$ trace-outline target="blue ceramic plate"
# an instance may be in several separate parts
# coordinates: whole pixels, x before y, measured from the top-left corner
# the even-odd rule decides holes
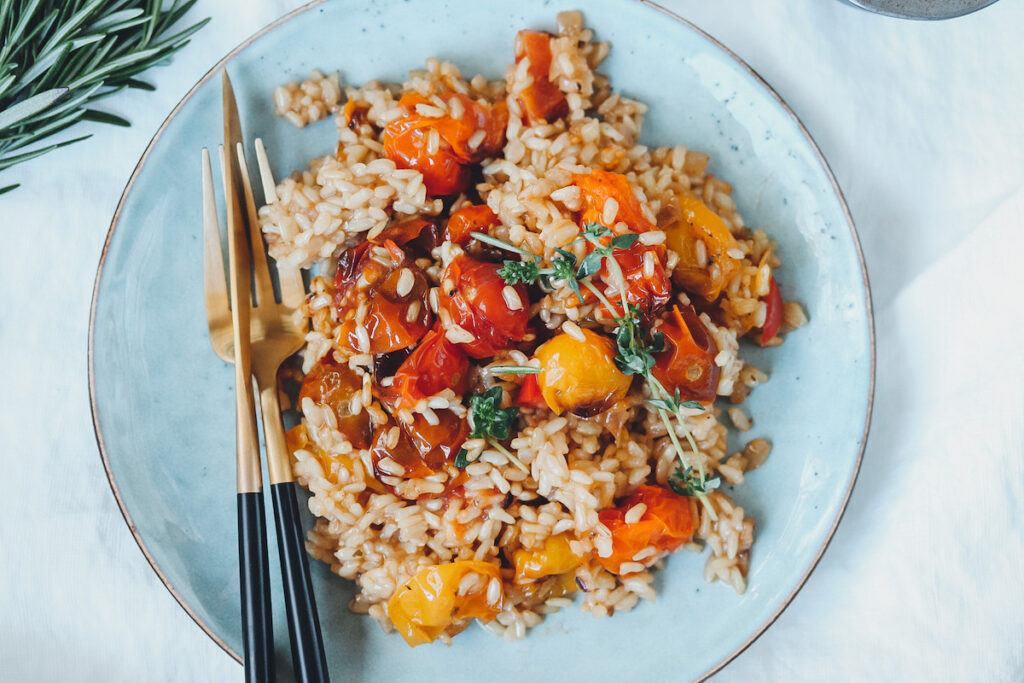
[[[764,630],[792,598],[820,557],[841,516],[855,478],[869,420],[873,375],[873,343],[868,285],[853,225],[833,176],[804,128],[773,91],[729,51],[692,26],[653,5],[631,0],[587,0],[584,21],[614,47],[603,68],[617,90],[651,105],[643,136],[647,145],[679,143],[712,153],[711,171],[732,183],[740,210],[750,225],[762,227],[781,244],[783,296],[803,303],[811,321],[777,350],[743,349],[749,359],[772,374],[772,381],[754,391],[749,403],[757,435],[773,440],[773,456],[733,494],[758,522],[746,595],[701,580],[705,557],[681,552],[657,578],[658,601],[601,621],[570,608],[550,617],[521,641],[509,644],[473,626],[449,648],[439,643],[410,650],[397,635],[385,636],[372,620],[347,612],[352,586],[313,562],[314,581],[333,674],[337,680],[537,680],[648,680],[695,678],[720,668]],[[220,84],[212,75],[225,64],[233,78],[246,137],[263,136],[279,178],[334,147],[334,127],[328,121],[300,131],[270,114],[272,86],[306,76],[312,68],[339,69],[348,84],[379,78],[399,81],[431,55],[455,62],[465,74],[502,75],[518,28],[554,29],[556,12],[582,5],[572,0],[527,0],[503,4],[474,0],[363,2],[314,4],[281,20],[237,48],[191,91],[158,131],[126,188],[110,230],[95,289],[90,345],[90,383],[96,433],[114,492],[140,545],[162,580],[200,626],[237,659],[241,647],[234,491],[233,374],[210,350],[203,308],[199,149],[221,142]],[[274,592],[279,657],[288,657],[283,603]]]

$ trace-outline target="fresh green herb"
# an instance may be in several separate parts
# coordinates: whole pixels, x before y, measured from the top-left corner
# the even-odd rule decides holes
[[[502,408],[503,390],[501,386],[494,386],[483,394],[474,395],[470,399],[470,422],[472,427],[471,438],[493,438],[501,440],[509,438],[510,428],[518,414],[520,408],[513,406]]]
[[[692,467],[681,468],[677,467],[668,480],[670,488],[679,495],[702,498],[721,485],[720,477],[713,477],[709,474],[701,474],[694,471]]]
[[[153,90],[153,86],[134,77],[149,67],[166,63],[171,55],[189,42],[189,37],[208,22],[209,18],[175,32],[174,27],[193,6],[197,0],[176,1],[168,6],[161,0],[0,0],[0,170],[84,139],[87,135],[41,146],[37,144],[83,120],[122,126],[130,125],[126,119],[91,108],[98,101],[126,88]],[[0,186],[0,193],[14,189],[17,185]]]
[[[454,466],[461,469],[467,467],[469,463],[468,458],[468,450],[465,448],[461,448],[458,452],[454,461]]]
[[[521,375],[538,374],[543,371],[541,369],[529,366],[491,366],[484,369],[491,374]]]
[[[509,285],[524,284],[534,284],[541,275],[539,264],[535,261],[521,261],[505,260],[502,267],[498,272],[499,276]]]
[[[499,386],[495,386],[484,393],[475,395],[470,398],[470,407],[469,418],[471,429],[471,438],[484,438],[490,446],[507,456],[505,457],[523,472],[529,472],[528,468],[514,455],[500,443],[500,440],[508,439],[511,433],[511,427],[520,409],[514,406],[502,409],[503,389]],[[462,448],[454,461],[457,467],[465,467],[469,459],[465,455],[460,459],[464,464],[459,466],[460,456],[466,449]]]

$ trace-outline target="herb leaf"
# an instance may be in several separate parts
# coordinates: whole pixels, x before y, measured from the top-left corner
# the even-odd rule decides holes
[[[536,261],[522,261],[506,260],[501,269],[499,269],[498,274],[508,285],[524,284],[533,284],[537,281],[541,274],[540,269]]]
[[[468,458],[468,450],[465,448],[460,448],[453,463],[455,467],[462,469],[463,468],[467,467],[469,463]]]
[[[701,475],[688,466],[684,471],[678,466],[668,480],[670,488],[679,495],[693,497],[706,494],[720,486],[721,482],[720,477],[712,477],[708,474]]]
[[[576,279],[583,279],[600,271],[604,254],[599,250],[595,249],[584,258],[576,272]]]
[[[502,409],[503,390],[501,386],[494,386],[483,394],[474,395],[470,399],[470,422],[472,429],[471,438],[491,438],[502,440],[509,438],[512,423],[518,415],[519,408],[514,406]]]
[[[614,237],[611,241],[611,246],[620,249],[628,249],[639,239],[639,235],[632,233],[627,233]]]

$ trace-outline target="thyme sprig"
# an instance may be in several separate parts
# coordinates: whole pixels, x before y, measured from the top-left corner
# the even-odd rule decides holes
[[[37,145],[82,120],[122,126],[131,125],[124,118],[92,108],[96,102],[126,88],[154,91],[152,84],[134,78],[149,67],[167,62],[209,18],[175,32],[175,27],[197,0],[175,0],[169,4],[161,0],[0,0],[0,171],[91,136],[85,135],[47,145]],[[18,188],[18,184],[0,187],[0,194]]]
[[[586,240],[594,249],[576,265],[576,257],[568,251],[557,249],[559,256],[554,259],[550,268],[542,268],[540,256],[483,233],[473,233],[474,237],[493,246],[525,256],[527,261],[506,260],[498,274],[506,273],[515,282],[505,279],[510,284],[540,282],[545,287],[544,277],[561,280],[571,287],[582,302],[581,285],[594,294],[617,324],[614,332],[617,352],[614,362],[623,374],[642,376],[652,396],[647,401],[657,412],[685,471],[692,472],[696,463],[695,481],[703,482],[700,486],[671,485],[673,490],[699,499],[711,518],[717,520],[717,515],[706,494],[717,485],[706,471],[699,448],[685,422],[684,409],[704,409],[698,401],[682,401],[678,388],[671,394],[652,373],[656,360],[653,355],[665,350],[663,333],[649,331],[644,328],[640,309],[628,301],[625,276],[613,253],[613,249],[629,249],[640,237],[633,233],[615,235],[607,226],[589,222],[571,244]],[[605,293],[591,282],[592,277],[604,268],[610,274],[621,301],[621,311],[610,301]],[[690,458],[680,441],[671,417],[675,418],[690,449]]]
[[[518,415],[519,408],[514,406],[502,408],[503,390],[501,386],[495,386],[481,394],[474,395],[470,398],[469,419],[471,430],[470,438],[482,438],[492,447],[499,451],[518,468],[524,472],[529,472],[528,468],[514,455],[499,442],[508,439],[511,433],[511,426]],[[463,446],[457,454],[454,463],[456,467],[463,468],[469,465],[468,450]]]

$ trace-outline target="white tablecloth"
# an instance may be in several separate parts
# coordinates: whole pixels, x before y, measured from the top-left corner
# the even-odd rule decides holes
[[[720,675],[719,680],[1024,680],[1024,421],[1021,287],[1024,211],[1024,2],[1006,0],[969,17],[941,23],[906,22],[872,15],[832,0],[665,0],[665,4],[726,43],[776,88],[801,117],[831,163],[857,221],[872,281],[877,324],[878,370],[874,425],[858,483],[844,520],[818,569],[774,626]],[[0,502],[0,678],[12,681],[61,680],[241,681],[242,670],[192,623],[148,567],[117,510],[98,457],[90,419],[86,377],[86,335],[93,276],[112,212],[131,170],[164,116],[210,65],[246,36],[299,3],[292,1],[207,0],[193,14],[214,19],[169,66],[146,74],[159,88],[153,94],[124,93],[105,104],[135,124],[126,130],[84,124],[93,139],[0,174],[0,186],[17,179],[24,187],[0,198],[0,392],[0,454],[4,484]]]

